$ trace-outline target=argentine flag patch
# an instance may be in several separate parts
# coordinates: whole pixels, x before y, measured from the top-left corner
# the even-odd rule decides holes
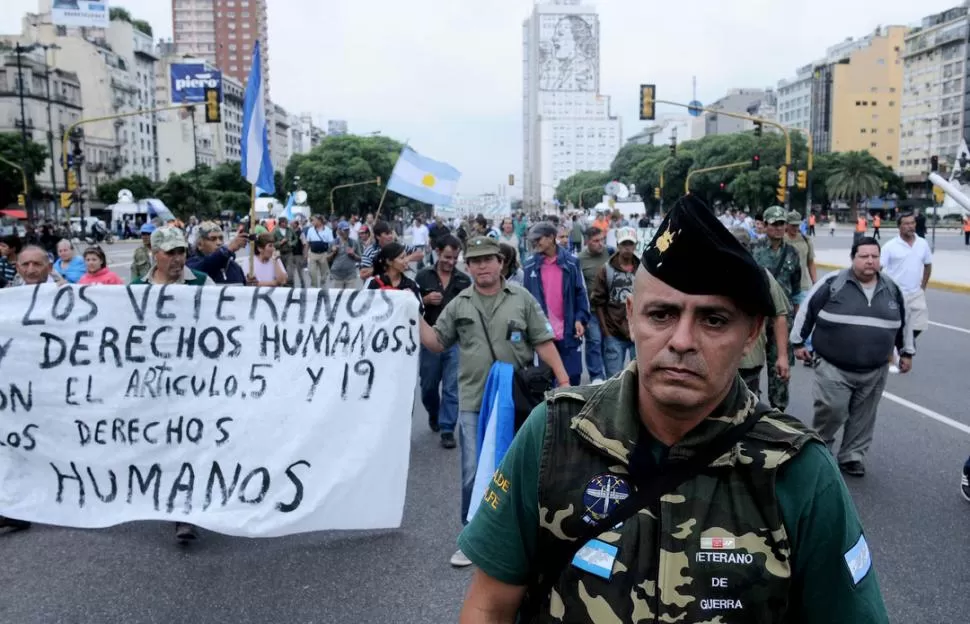
[[[862,580],[863,580],[871,568],[871,554],[864,535],[860,535],[859,539],[854,546],[843,555],[849,572],[855,586]]]

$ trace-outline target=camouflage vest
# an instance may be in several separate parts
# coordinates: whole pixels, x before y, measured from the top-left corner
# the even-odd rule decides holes
[[[805,443],[817,438],[798,421],[775,410],[762,418],[731,451],[714,460],[705,471],[660,499],[659,518],[647,508],[596,539],[617,550],[609,580],[571,564],[566,567],[545,599],[536,622],[705,622],[758,624],[784,621],[791,574],[790,546],[775,493],[776,469],[799,452]],[[638,380],[635,362],[620,375],[599,386],[563,389],[548,395],[548,418],[539,479],[539,528],[536,561],[564,540],[573,541],[590,525],[606,516],[633,490],[627,466],[640,432],[637,404]],[[720,416],[708,418],[669,450],[668,461],[683,461],[721,434],[744,421],[758,402],[738,379]]]

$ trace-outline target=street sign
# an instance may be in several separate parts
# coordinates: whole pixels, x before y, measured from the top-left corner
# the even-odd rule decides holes
[[[698,117],[703,113],[702,109],[703,105],[700,101],[696,100],[692,100],[688,105],[688,111],[691,116]]]
[[[67,156],[67,165],[70,170],[74,167],[74,155],[69,153]]]

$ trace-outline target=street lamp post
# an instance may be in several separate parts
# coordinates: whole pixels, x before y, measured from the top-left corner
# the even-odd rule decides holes
[[[50,172],[51,178],[51,189],[52,197],[56,198],[57,194],[56,175],[56,166],[54,158],[54,137],[52,119],[52,102],[51,87],[50,68],[48,56],[48,50],[56,50],[61,48],[56,44],[39,44],[44,50],[45,73],[46,81],[46,90],[48,130],[47,136],[51,168]],[[56,199],[54,213],[56,217]]]
[[[22,55],[30,50],[21,46],[19,42],[15,45],[15,51],[17,62],[19,102],[20,106],[22,147],[21,164],[23,173],[25,180],[30,177],[30,172],[28,154],[27,119],[25,111],[25,86],[23,74]],[[33,215],[33,205],[27,188],[25,186],[24,193],[25,208],[27,219],[29,224],[33,224],[34,220]]]

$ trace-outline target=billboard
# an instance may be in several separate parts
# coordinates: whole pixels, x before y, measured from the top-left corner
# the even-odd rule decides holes
[[[541,16],[539,24],[539,90],[551,91],[598,92],[599,59],[598,38],[598,20],[596,14],[560,14],[550,15],[546,14]]]
[[[57,26],[78,27],[109,28],[109,11],[107,1],[65,0],[53,0],[51,14],[53,24]]]
[[[217,70],[211,71],[207,70],[204,64],[172,64],[170,67],[172,103],[176,104],[189,103],[206,103],[205,89],[215,89],[218,93],[220,102],[222,97],[222,77],[221,72]]]

